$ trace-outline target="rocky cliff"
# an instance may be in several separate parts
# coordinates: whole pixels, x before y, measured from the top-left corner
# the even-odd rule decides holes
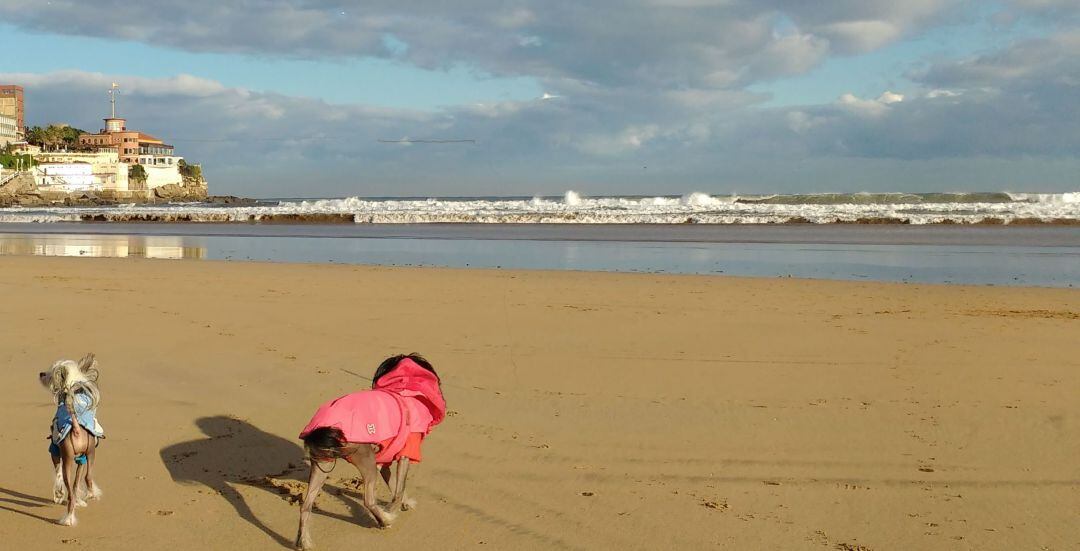
[[[39,188],[30,174],[24,172],[0,186],[0,207],[23,206],[27,207],[56,205],[69,206],[94,206],[124,203],[204,202],[209,200],[207,183],[200,178],[184,178],[183,184],[171,184],[159,187],[149,191],[137,192],[123,192],[99,191],[66,193]]]
[[[186,179],[182,185],[174,184],[170,184],[155,188],[149,192],[152,196],[151,202],[184,202],[205,201],[208,197],[208,188],[205,181],[195,181]]]

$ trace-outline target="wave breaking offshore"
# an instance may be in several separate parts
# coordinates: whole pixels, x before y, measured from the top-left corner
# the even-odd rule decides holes
[[[84,207],[16,207],[0,209],[0,223],[65,222],[131,223],[392,224],[453,223],[490,224],[798,224],[877,223],[898,224],[1049,224],[1080,225],[1080,192],[1049,194],[994,192],[984,193],[877,193],[723,196],[696,192],[681,196],[629,196],[587,197],[570,190],[562,197],[502,198],[435,198],[425,199],[357,198],[267,201],[241,206],[200,204],[128,205]]]

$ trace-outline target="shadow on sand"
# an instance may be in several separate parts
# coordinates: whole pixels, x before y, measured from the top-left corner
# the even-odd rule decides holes
[[[196,423],[206,437],[169,446],[159,451],[163,462],[176,482],[202,484],[220,495],[232,505],[239,516],[261,530],[282,546],[292,548],[294,539],[280,533],[264,523],[251,508],[236,487],[242,485],[261,489],[273,494],[294,505],[299,503],[307,480],[308,467],[304,459],[303,450],[297,443],[266,432],[245,421],[229,416],[200,417]],[[337,497],[349,506],[352,517],[334,514],[315,508],[317,514],[369,527],[376,526],[359,503],[355,492],[327,484],[325,493]]]
[[[55,523],[55,519],[51,519],[46,517],[31,513],[22,509],[39,508],[50,506],[56,506],[58,512],[62,510],[62,506],[56,505],[49,499],[31,495],[4,488],[0,488],[0,503],[5,505],[0,505],[0,509],[34,518],[51,524]],[[8,507],[6,504],[13,505],[20,508]]]

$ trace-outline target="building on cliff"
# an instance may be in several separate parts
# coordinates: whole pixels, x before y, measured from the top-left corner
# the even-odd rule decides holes
[[[83,134],[79,136],[79,145],[88,150],[115,155],[121,163],[128,165],[142,165],[147,175],[145,183],[132,181],[130,189],[134,191],[139,190],[149,190],[169,184],[182,185],[182,176],[179,169],[180,162],[183,158],[174,154],[174,147],[151,135],[128,129],[124,118],[105,118],[105,127],[97,134]]]
[[[116,153],[111,151],[89,151],[85,152],[42,152],[35,155],[34,159],[38,163],[34,170],[35,183],[44,189],[69,192],[86,191],[105,191],[126,192],[130,191],[128,183],[128,165],[120,161]]]
[[[115,154],[119,161],[129,166],[142,165],[146,174],[146,181],[130,179],[128,189],[132,191],[151,191],[156,188],[172,184],[183,185],[183,179],[180,169],[180,161],[184,158],[175,155],[174,147],[151,135],[127,128],[126,119],[116,116],[115,92],[118,86],[114,84],[110,92],[111,116],[103,119],[106,125],[97,133],[91,134],[87,133],[79,136],[79,146],[90,151]]]
[[[25,117],[24,91],[21,86],[8,84],[0,84],[0,116],[14,119],[14,124],[16,128],[16,139],[11,141],[18,141],[24,139]]]
[[[66,192],[94,191],[100,189],[95,183],[91,165],[87,163],[71,162],[73,163],[41,163],[34,167],[35,182],[42,190],[56,190]]]
[[[19,141],[20,132],[18,131],[16,119],[6,115],[0,114],[0,147],[4,147],[12,143]]]

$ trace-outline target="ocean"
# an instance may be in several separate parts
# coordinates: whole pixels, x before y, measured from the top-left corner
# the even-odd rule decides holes
[[[88,208],[84,207],[0,208],[0,223],[93,221],[108,222],[144,221],[149,222],[229,222],[278,221],[373,224],[390,223],[683,224],[854,223],[953,224],[1080,223],[1080,192],[1051,194],[987,193],[879,193],[725,196],[692,193],[682,196],[585,197],[572,190],[559,197],[367,198],[354,197],[331,199],[270,199],[247,206],[193,204],[127,205]]]
[[[718,197],[700,194],[648,197],[586,197],[570,192],[562,197],[272,199],[246,206],[189,204],[0,209],[0,255],[25,255],[328,263],[504,269],[536,269],[812,278],[847,280],[1066,287],[1080,287],[1080,194],[939,193],[931,194],[837,194]]]

